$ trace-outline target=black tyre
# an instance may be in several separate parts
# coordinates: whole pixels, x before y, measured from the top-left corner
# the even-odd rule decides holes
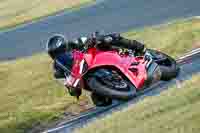
[[[93,102],[93,104],[95,104],[97,106],[107,106],[112,104],[112,99],[108,97],[102,96],[95,93],[93,93],[91,94],[91,98]]]
[[[118,99],[127,100],[133,98],[136,94],[136,88],[129,80],[122,76],[121,75],[119,72],[113,70],[105,69],[101,69],[97,70],[87,78],[87,83],[90,89],[91,87],[92,92],[99,95],[111,98]]]
[[[161,80],[167,81],[173,79],[171,78],[175,78],[177,76],[180,69],[179,65],[177,64],[176,60],[169,56],[159,51],[154,50],[150,49],[147,50],[154,56],[155,63],[156,62],[158,64],[161,72]]]

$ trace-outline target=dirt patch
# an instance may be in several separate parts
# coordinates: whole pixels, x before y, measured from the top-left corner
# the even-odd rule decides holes
[[[4,29],[6,28],[13,27],[19,24],[24,23],[31,21],[36,20],[42,17],[50,15],[68,8],[68,9],[78,7],[82,5],[86,4],[93,1],[94,0],[31,0],[6,0],[2,1],[0,0],[0,18],[1,22],[0,24],[0,28]]]
[[[78,4],[76,3],[80,3],[80,0],[55,0],[57,1],[53,0],[48,0],[47,2],[54,4],[56,6],[62,6],[60,5],[64,6],[62,5],[70,6],[74,6]]]
[[[193,43],[192,49],[195,49],[200,48],[200,41],[197,41]]]
[[[32,129],[29,130],[29,133],[37,133],[42,132],[48,129],[51,129],[53,127],[60,126],[66,123],[74,118],[78,116],[80,116],[80,114],[88,111],[94,107],[94,106],[88,99],[84,98],[85,99],[80,99],[80,100],[73,103],[65,107],[65,112],[59,117],[55,119],[54,120],[54,121],[47,123],[38,123],[34,124]]]

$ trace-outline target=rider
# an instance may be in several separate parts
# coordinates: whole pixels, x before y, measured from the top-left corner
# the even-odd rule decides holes
[[[134,51],[138,54],[139,54],[143,53],[144,49],[144,44],[141,43],[135,40],[130,40],[123,37],[119,34],[115,33],[109,34],[101,34],[98,32],[94,32],[91,37],[81,37],[73,41],[68,41],[68,46],[67,44],[69,50],[76,49],[82,50],[84,49],[88,49],[90,47],[96,46],[97,48],[102,50],[106,50],[114,48],[128,49],[132,49]]]
[[[75,49],[83,51],[86,50],[91,47],[95,47],[102,50],[106,50],[115,48],[126,49],[130,49],[134,51],[137,55],[140,55],[144,53],[145,49],[143,44],[135,40],[130,40],[123,37],[119,34],[115,33],[111,34],[101,34],[98,32],[94,32],[91,37],[81,37],[75,40],[71,41],[67,41],[64,36],[60,35],[55,35],[48,40],[47,45],[47,50],[49,55],[54,61],[54,70],[55,70],[54,74],[55,78],[63,78],[70,74],[66,71],[64,70],[69,70],[72,68],[73,60],[72,53],[71,51]],[[77,95],[81,95],[79,94],[74,94],[78,97]]]

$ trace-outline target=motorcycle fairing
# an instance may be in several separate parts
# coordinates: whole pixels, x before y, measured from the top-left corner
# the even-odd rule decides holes
[[[133,57],[126,55],[119,55],[118,52],[114,51],[99,51],[94,48],[88,50],[87,54],[84,55],[84,58],[86,62],[88,65],[88,70],[90,70],[98,67],[110,66],[114,67],[118,69],[134,84],[137,89],[141,89],[143,86],[147,78],[147,72],[145,67],[147,63],[147,61],[145,61],[143,57]]]

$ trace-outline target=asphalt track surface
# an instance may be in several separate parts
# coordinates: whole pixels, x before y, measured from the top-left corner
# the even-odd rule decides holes
[[[106,115],[110,114],[114,111],[120,110],[138,102],[138,101],[143,99],[146,97],[150,96],[154,96],[158,95],[163,91],[167,89],[168,89],[169,86],[182,82],[188,79],[194,74],[200,74],[200,47],[199,49],[187,54],[184,58],[179,58],[179,60],[178,61],[181,69],[179,74],[176,79],[172,80],[168,82],[161,81],[155,84],[148,88],[144,91],[138,94],[138,96],[132,100],[131,100],[128,102],[123,102],[115,101],[111,106],[105,107],[98,107],[94,108],[87,112],[82,114],[78,117],[75,118],[54,128],[45,131],[42,133],[69,133],[73,132],[74,129],[82,127],[92,121],[98,118],[104,117]]]
[[[19,27],[15,29],[8,31],[0,33],[0,60],[14,59],[19,57],[28,56],[39,52],[44,51],[45,45],[47,38],[53,34],[58,33],[64,34],[69,38],[74,38],[83,35],[88,34],[96,30],[103,30],[106,32],[123,32],[135,28],[158,24],[177,18],[182,18],[194,16],[198,16],[200,13],[200,7],[199,9],[200,1],[198,0],[98,0],[97,4],[93,4],[93,5],[86,8],[82,8],[74,12],[61,12],[60,14],[46,18],[38,22]]]

